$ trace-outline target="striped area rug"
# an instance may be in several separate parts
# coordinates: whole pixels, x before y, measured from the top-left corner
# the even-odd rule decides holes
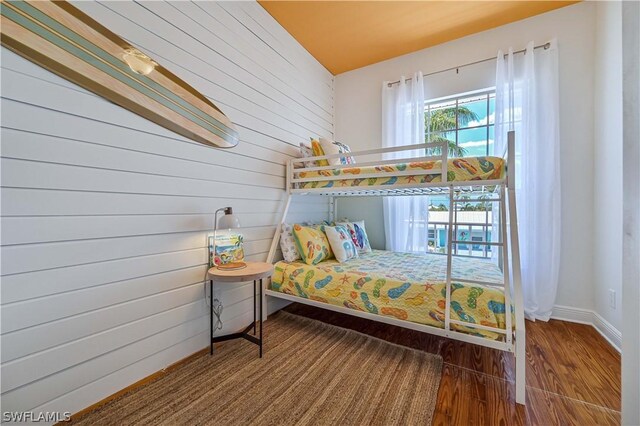
[[[85,425],[140,425],[144,424],[191,425],[197,424],[236,425],[344,425],[348,424],[359,425],[430,425],[433,416],[442,369],[442,357],[393,344],[353,331],[280,311],[265,322],[265,351],[263,359],[258,359],[258,347],[242,339],[218,344],[213,356],[203,354],[156,380],[132,391],[73,421]]]

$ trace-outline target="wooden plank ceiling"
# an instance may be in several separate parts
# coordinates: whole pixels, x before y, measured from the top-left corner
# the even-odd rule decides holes
[[[260,4],[323,65],[335,75],[398,56],[496,27],[572,4],[578,1],[336,1],[270,1],[260,0]]]

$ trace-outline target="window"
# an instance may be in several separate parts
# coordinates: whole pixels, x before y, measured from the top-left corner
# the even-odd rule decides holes
[[[432,100],[425,102],[425,142],[435,142],[444,141],[449,145],[449,156],[461,157],[470,156],[482,156],[491,155],[493,151],[494,130],[495,88]]]
[[[443,141],[447,143],[450,157],[484,156],[493,154],[494,131],[495,89],[487,89],[433,100],[425,102],[425,142],[434,142]],[[492,221],[491,203],[483,202],[470,202],[457,204],[458,234],[455,239],[470,242],[453,245],[453,254],[487,258],[491,256],[491,247],[484,244],[472,244],[476,242],[491,241]],[[430,196],[429,201],[429,219],[428,246],[430,252],[445,253],[447,242],[449,200],[447,196]],[[436,151],[427,155],[438,155]]]

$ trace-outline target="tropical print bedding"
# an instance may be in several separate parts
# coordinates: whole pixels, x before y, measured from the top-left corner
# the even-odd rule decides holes
[[[280,292],[352,309],[438,327],[444,328],[447,256],[435,254],[413,254],[374,250],[343,263],[332,260],[324,261],[317,265],[310,265],[300,262],[277,262],[270,289]],[[451,291],[451,318],[492,327],[505,328],[505,312],[504,295],[500,289],[490,286],[462,284],[453,281]],[[454,257],[452,276],[499,284],[503,281],[501,270],[490,260]],[[496,340],[504,338],[503,334],[455,325],[451,326],[458,331]]]
[[[436,182],[441,182],[441,174],[393,176],[394,172],[402,171],[440,169],[442,161],[425,161],[366,167],[353,167],[341,169],[313,171],[306,172],[304,171],[294,172],[295,178],[312,178],[334,176],[344,176],[343,180],[325,181],[311,181],[298,183],[298,188],[305,189],[305,188],[348,187],[413,184]],[[504,159],[497,157],[477,157],[455,158],[448,159],[447,182],[458,181],[491,180],[503,178],[505,169]],[[389,173],[390,177],[366,178],[358,178],[358,176],[373,173]]]

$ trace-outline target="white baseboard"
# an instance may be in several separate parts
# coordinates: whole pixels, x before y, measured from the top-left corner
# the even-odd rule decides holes
[[[614,327],[599,314],[590,310],[565,306],[559,305],[555,305],[553,311],[551,318],[565,321],[592,325],[619,353],[621,350],[621,332]]]
[[[551,318],[561,320],[572,322],[592,325],[594,324],[593,319],[594,312],[589,310],[559,305],[555,305],[552,312]]]
[[[622,340],[621,332],[618,330],[610,323],[601,316],[598,313],[594,312],[594,321],[593,325],[600,334],[607,339],[612,346],[619,352],[621,352],[621,338]]]

